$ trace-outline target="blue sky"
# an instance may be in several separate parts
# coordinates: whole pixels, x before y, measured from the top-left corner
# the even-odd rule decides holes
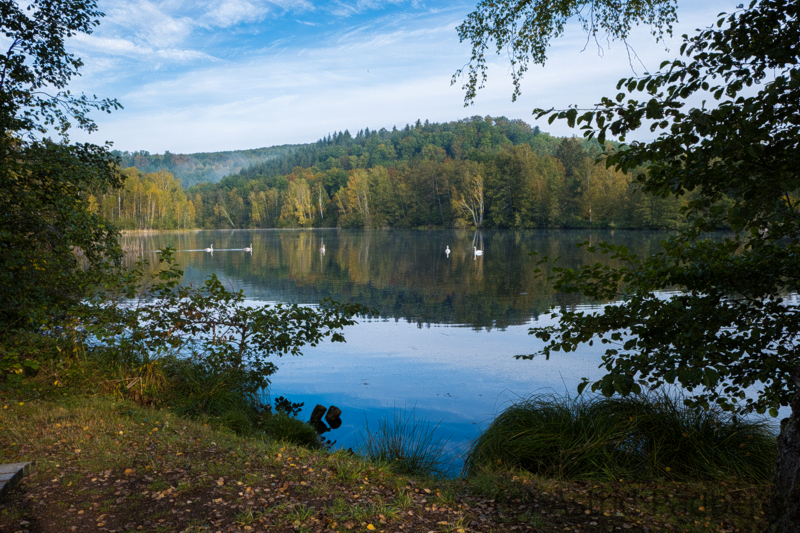
[[[504,55],[491,58],[488,84],[471,107],[465,108],[460,84],[450,85],[451,74],[466,64],[470,54],[469,43],[459,43],[455,28],[475,6],[475,1],[373,0],[337,1],[285,0],[98,0],[99,8],[107,14],[93,35],[73,37],[69,46],[86,63],[81,77],[75,79],[70,89],[118,99],[125,109],[106,115],[93,115],[101,130],[89,137],[74,131],[71,139],[99,143],[110,140],[118,150],[182,153],[256,148],[280,144],[312,142],[333,131],[401,127],[418,119],[445,122],[475,115],[505,116],[533,123],[532,108],[596,103],[602,95],[615,94],[615,81],[632,74],[628,56],[622,43],[606,45],[601,58],[592,43],[584,49],[586,36],[574,25],[563,38],[553,42],[546,67],[532,67],[523,82],[521,99],[511,102],[512,85]],[[672,42],[656,44],[646,28],[637,28],[631,40],[642,64],[634,63],[638,74],[677,54],[680,35],[711,24],[720,11],[732,11],[739,0],[679,1],[679,22]],[[547,125],[543,120],[539,127],[557,136],[577,133],[562,124]]]

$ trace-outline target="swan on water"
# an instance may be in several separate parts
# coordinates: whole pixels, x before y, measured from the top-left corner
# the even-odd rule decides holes
[[[251,252],[253,248],[251,247],[253,246],[251,242],[250,247],[247,247],[243,249],[246,252]]]
[[[450,248],[449,250],[449,245],[447,245],[446,248],[445,252],[448,257],[449,257],[449,256],[451,252]]]
[[[209,252],[213,252],[213,244],[211,244],[210,247],[204,249],[204,251]]]
[[[474,255],[477,256],[482,256],[483,254],[483,250],[476,250],[478,249],[474,246],[473,245]]]

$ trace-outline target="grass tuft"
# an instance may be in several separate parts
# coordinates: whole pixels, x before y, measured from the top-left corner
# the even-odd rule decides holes
[[[415,417],[415,408],[408,411],[395,409],[391,415],[379,419],[377,429],[372,433],[367,422],[358,436],[359,443],[358,448],[360,454],[374,461],[383,461],[389,463],[392,469],[401,474],[432,476],[442,476],[450,473],[446,449],[448,439],[435,435],[439,425],[431,426],[430,422]]]
[[[775,433],[766,421],[738,418],[716,409],[697,411],[684,406],[681,401],[664,394],[650,394],[620,398],[584,397],[579,398],[538,395],[524,399],[504,410],[475,441],[466,459],[466,468],[473,475],[487,468],[519,469],[558,479],[613,479],[734,480],[758,483],[769,482],[776,457]]]

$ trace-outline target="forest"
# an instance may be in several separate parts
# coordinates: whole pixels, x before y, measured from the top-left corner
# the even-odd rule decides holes
[[[120,166],[124,168],[135,167],[143,172],[151,172],[165,171],[170,173],[186,187],[201,183],[217,182],[226,175],[237,172],[243,168],[288,154],[295,150],[299,145],[282,145],[256,149],[186,154],[174,154],[168,151],[163,154],[152,154],[144,150],[132,152],[115,150],[111,153],[119,159]]]
[[[250,165],[214,183],[210,181],[183,188],[181,180],[165,170],[151,171],[151,158],[142,169],[142,158],[134,158],[135,166],[124,169],[125,186],[90,198],[91,207],[123,229],[191,229],[347,227],[383,228],[392,227],[418,228],[433,227],[526,229],[531,228],[608,228],[675,229],[679,223],[683,199],[654,197],[640,192],[635,172],[625,174],[597,159],[603,148],[597,142],[576,138],[556,138],[519,120],[478,116],[448,123],[417,122],[402,129],[359,130],[354,136],[347,131],[330,134],[315,143],[276,150],[271,158]]]

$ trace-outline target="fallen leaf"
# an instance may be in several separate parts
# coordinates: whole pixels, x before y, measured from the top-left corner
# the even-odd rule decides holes
[[[371,530],[371,531],[377,529],[372,524],[368,524],[366,528],[366,529]]]
[[[217,485],[222,486],[224,485],[224,479],[222,477],[217,480]]]

